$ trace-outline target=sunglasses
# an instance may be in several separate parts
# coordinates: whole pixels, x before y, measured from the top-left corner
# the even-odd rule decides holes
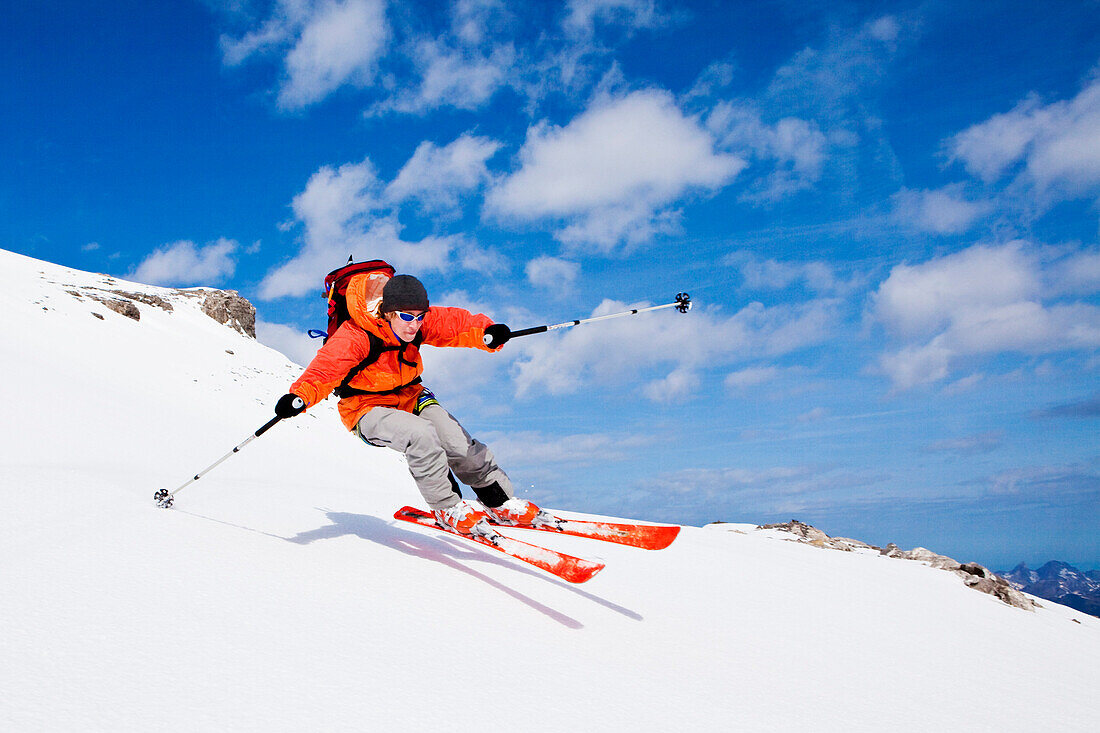
[[[422,322],[426,314],[427,313],[420,313],[419,315],[415,315],[405,312],[399,311],[395,311],[396,315],[398,315],[403,321],[408,322]]]

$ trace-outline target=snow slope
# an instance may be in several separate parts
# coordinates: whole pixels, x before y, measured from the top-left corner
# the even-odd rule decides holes
[[[330,402],[278,426],[178,496],[173,511],[153,507],[153,490],[176,487],[268,421],[273,403],[299,371],[282,356],[200,313],[197,298],[154,287],[116,282],[0,251],[0,403],[3,407],[0,479],[0,728],[6,731],[150,731],[493,730],[548,731],[571,730],[1093,730],[1100,707],[1100,621],[1055,605],[1028,613],[966,588],[956,576],[913,562],[812,548],[740,524],[685,529],[672,547],[658,553],[548,534],[516,534],[608,565],[588,584],[573,586],[469,543],[392,521],[394,509],[420,500],[399,454],[362,445],[341,427]],[[169,299],[174,311],[143,305],[137,322],[82,296],[75,287],[136,290]]]

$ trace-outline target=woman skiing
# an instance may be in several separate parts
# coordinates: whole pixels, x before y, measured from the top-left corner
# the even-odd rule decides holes
[[[430,306],[424,285],[412,275],[396,275],[386,282],[377,308],[369,312],[359,298],[348,297],[349,318],[341,324],[274,408],[278,417],[293,417],[336,391],[340,399],[338,407],[343,423],[369,445],[389,447],[404,453],[412,476],[439,524],[465,534],[486,534],[490,516],[501,524],[534,524],[541,510],[531,502],[515,497],[510,479],[498,465],[488,447],[473,438],[421,383],[420,345],[479,348],[498,352],[507,338],[507,327],[492,328],[492,319],[458,308]],[[454,476],[472,487],[482,506],[462,500]]]

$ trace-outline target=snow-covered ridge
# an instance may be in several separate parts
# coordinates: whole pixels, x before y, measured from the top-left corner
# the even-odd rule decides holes
[[[17,272],[33,268],[44,284],[58,286],[78,301],[97,304],[139,322],[143,306],[155,307],[171,313],[177,305],[184,304],[199,308],[202,312],[216,321],[255,339],[255,307],[237,292],[201,287],[183,289],[154,286],[130,282],[101,274],[89,273],[42,262],[0,249],[0,258],[6,271]],[[102,310],[93,306],[89,311],[94,318],[105,319]],[[49,299],[49,294],[43,293],[43,298]],[[43,309],[48,310],[49,306],[43,304]]]
[[[330,401],[277,426],[178,496],[172,511],[153,507],[153,490],[181,484],[271,418],[273,403],[301,371],[285,357],[202,313],[196,297],[69,270],[0,251],[0,404],[4,405],[0,454],[0,728],[6,731],[277,731],[374,729],[479,731],[503,725],[524,730],[722,730],[923,731],[927,730],[1086,731],[1095,725],[1094,690],[1100,686],[1100,621],[1052,603],[1029,613],[968,589],[948,572],[867,552],[827,552],[742,525],[686,528],[667,550],[652,551],[539,532],[539,542],[607,566],[583,587],[568,584],[469,543],[392,520],[396,508],[420,501],[399,453],[365,446],[341,427]],[[172,311],[135,300],[139,322],[92,299],[80,288],[107,288],[165,298]]]
[[[951,558],[921,547],[906,551],[891,543],[884,548],[849,538],[829,536],[821,530],[796,520],[787,523],[759,526],[760,531],[787,534],[791,540],[805,543],[819,548],[853,552],[877,553],[887,557],[922,562],[931,567],[951,572],[960,577],[967,587],[996,597],[1009,605],[1026,610],[1033,610],[1036,604],[1016,586],[978,563],[961,563]]]

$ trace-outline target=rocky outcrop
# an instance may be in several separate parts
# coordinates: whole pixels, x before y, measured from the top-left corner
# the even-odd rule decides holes
[[[845,551],[864,550],[878,551],[881,555],[892,558],[911,560],[926,563],[932,567],[952,572],[959,576],[968,587],[994,596],[1009,605],[1031,611],[1036,607],[1033,601],[996,574],[977,563],[960,563],[949,557],[937,554],[925,548],[919,547],[906,551],[891,542],[883,549],[852,539],[829,536],[822,531],[797,520],[792,520],[788,523],[763,525],[757,528],[763,530],[776,530],[792,534],[792,540],[822,548]]]
[[[914,560],[926,563],[935,568],[953,571],[960,569],[960,563],[948,557],[933,552],[923,547],[919,547],[906,551],[901,550],[896,544],[890,543],[880,553],[886,556],[894,558]]]
[[[157,307],[168,312],[173,312],[173,305],[165,299],[155,295],[117,290],[107,292],[109,292],[131,301]]]
[[[770,530],[778,530],[790,533],[804,543],[819,547],[844,551],[852,551],[856,549],[871,549],[876,550],[881,549],[857,540],[839,537],[833,538],[822,531],[810,525],[792,519],[788,523],[763,525],[759,529]]]
[[[895,558],[914,560],[926,563],[933,567],[953,572],[962,578],[967,586],[979,591],[993,595],[1009,605],[1027,610],[1033,610],[1035,605],[1032,600],[1012,586],[1009,582],[978,563],[960,563],[951,558],[920,547],[907,551],[903,551],[892,543],[881,551],[883,555]]]
[[[82,290],[68,290],[67,292],[75,298],[82,301],[86,297],[105,306],[113,311],[136,321],[140,321],[140,310],[135,303],[135,294],[96,288],[86,288]],[[171,305],[157,297],[156,300],[161,301],[167,310],[171,310]],[[94,314],[102,319],[102,315]]]
[[[1035,603],[1023,593],[1015,589],[1005,580],[983,566],[976,563],[967,563],[962,565],[955,572],[960,575],[968,586],[976,590],[993,595],[1009,605],[1027,610],[1035,609]]]
[[[202,311],[218,322],[229,326],[250,337],[255,339],[255,331],[256,309],[250,302],[235,291],[208,290],[202,306]]]
[[[140,321],[140,311],[133,301],[129,300],[109,298],[94,298],[108,308],[115,312],[137,321]]]
[[[169,297],[180,296],[190,299],[202,299],[201,311],[218,322],[255,339],[256,308],[236,291],[227,291],[207,289],[167,291]],[[113,289],[85,286],[66,291],[79,300],[89,299],[98,302],[115,312],[137,321],[142,317],[139,304],[158,308],[173,313],[173,304],[168,298],[153,294]],[[99,314],[92,313],[101,319]]]

